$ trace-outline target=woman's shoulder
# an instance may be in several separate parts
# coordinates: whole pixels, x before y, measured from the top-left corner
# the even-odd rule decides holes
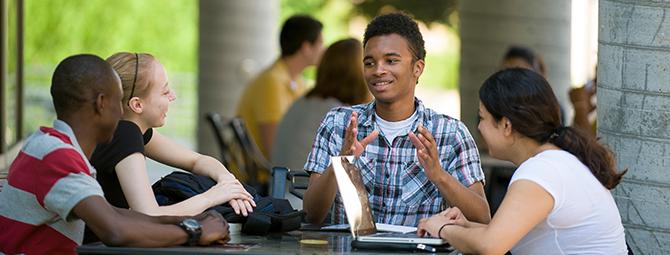
[[[125,120],[120,120],[118,123],[115,133],[115,135],[120,135],[127,136],[127,135],[140,134],[141,136],[141,131],[138,125],[131,121]]]
[[[108,145],[113,148],[133,146],[133,147],[140,146],[144,147],[144,143],[143,135],[138,125],[131,121],[121,120],[118,124],[111,142]]]
[[[556,181],[560,180],[565,172],[565,169],[569,169],[573,168],[574,162],[572,161],[579,161],[571,154],[562,150],[548,150],[539,153],[525,161],[520,165],[512,176],[512,180],[521,179],[542,179]]]

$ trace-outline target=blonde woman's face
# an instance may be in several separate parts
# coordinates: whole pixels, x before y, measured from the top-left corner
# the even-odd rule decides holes
[[[167,75],[163,65],[157,61],[154,61],[151,72],[149,74],[149,81],[150,87],[147,94],[143,99],[145,105],[142,115],[143,119],[152,127],[159,127],[164,125],[166,120],[168,109],[169,111],[169,104],[177,98],[174,91],[170,88]]]

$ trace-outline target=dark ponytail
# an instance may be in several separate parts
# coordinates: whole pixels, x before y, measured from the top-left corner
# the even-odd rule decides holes
[[[486,80],[480,89],[479,94],[480,100],[496,121],[500,121],[504,116],[509,119],[515,131],[540,143],[551,143],[577,157],[607,189],[613,189],[628,170],[618,173],[616,169],[616,163],[613,153],[594,138],[583,133],[583,131],[563,126],[561,122],[560,109],[558,102],[548,82],[540,75],[530,70],[518,68],[513,68],[500,71],[494,74]]]
[[[584,131],[570,127],[566,127],[549,141],[560,148],[572,154],[588,167],[592,173],[600,182],[604,186],[608,189],[612,189],[618,185],[622,177],[627,171],[627,169],[620,173],[616,172],[616,161],[614,155],[609,149],[602,145],[593,137],[584,133]]]

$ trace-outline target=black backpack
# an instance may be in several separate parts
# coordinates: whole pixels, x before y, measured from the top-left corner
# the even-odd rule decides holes
[[[257,206],[251,214],[246,217],[236,214],[231,206],[227,203],[210,208],[222,214],[225,219],[230,223],[243,223],[242,233],[256,235],[263,235],[269,232],[285,232],[295,230],[299,228],[304,212],[293,209],[288,200],[269,197],[260,197],[253,187],[243,184],[244,188],[252,195]],[[153,192],[159,205],[163,206],[177,203],[204,192],[216,184],[214,180],[205,176],[194,175],[189,173],[175,171],[164,177],[152,185]]]

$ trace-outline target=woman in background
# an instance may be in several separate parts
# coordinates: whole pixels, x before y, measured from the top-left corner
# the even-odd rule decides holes
[[[306,95],[295,102],[289,109],[278,126],[278,130],[272,150],[272,161],[274,165],[287,167],[296,170],[302,170],[312,146],[313,139],[321,121],[325,115],[331,108],[346,105],[354,105],[367,102],[372,99],[363,78],[362,53],[362,43],[355,39],[343,39],[332,44],[324,53],[318,66],[315,87],[309,91]]]

